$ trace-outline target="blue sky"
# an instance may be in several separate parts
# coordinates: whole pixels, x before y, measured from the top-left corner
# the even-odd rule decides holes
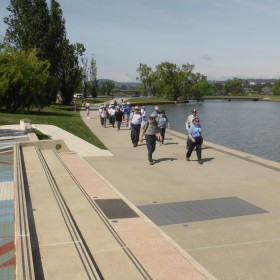
[[[137,69],[140,63],[146,64],[154,69],[156,65],[166,61],[181,65],[185,63],[195,64],[194,72],[200,72],[212,80],[222,80],[235,77],[242,78],[280,78],[280,0],[163,0],[159,1],[151,0],[58,0],[63,11],[63,16],[66,21],[67,36],[71,43],[79,42],[84,44],[87,50],[85,56],[90,60],[93,53],[97,64],[98,78],[107,78],[122,82],[135,81],[137,76]],[[9,14],[5,8],[9,5],[10,0],[0,0],[0,19]],[[6,26],[1,21],[0,28],[0,36],[4,35]]]

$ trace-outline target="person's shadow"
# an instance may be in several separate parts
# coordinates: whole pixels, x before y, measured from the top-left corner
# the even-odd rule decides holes
[[[203,158],[202,161],[203,163],[212,161],[213,160],[215,159],[213,158]]]
[[[176,158],[161,158],[153,161],[156,163],[154,164],[159,163],[165,161],[173,161],[178,159]]]

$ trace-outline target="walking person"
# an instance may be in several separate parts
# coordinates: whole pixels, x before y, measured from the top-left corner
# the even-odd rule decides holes
[[[86,116],[89,120],[90,107],[90,103],[88,102],[85,103]]]
[[[191,126],[188,131],[189,142],[189,146],[188,150],[186,154],[186,159],[188,162],[195,147],[196,149],[197,157],[199,165],[200,164],[202,164],[201,153],[201,146],[203,142],[202,134],[202,130],[199,117],[196,116],[193,120],[193,124]]]
[[[131,111],[130,102],[126,102],[128,103],[124,106],[123,110],[126,123],[127,128],[129,124],[129,118]]]
[[[123,113],[120,109],[118,106],[115,114],[115,118],[117,123],[117,128],[119,132],[121,125],[123,118]]]
[[[189,137],[188,132],[189,129],[193,123],[193,119],[197,116],[197,111],[196,109],[192,109],[191,113],[188,117],[186,123],[186,134],[187,148],[188,150],[191,141]]]
[[[101,106],[100,110],[100,114],[101,126],[105,128],[106,128],[106,124],[107,116],[108,112],[107,114],[107,110],[105,106]]]
[[[144,135],[145,133],[146,147],[147,145],[148,155],[148,160],[150,165],[153,165],[155,162],[152,157],[154,150],[155,152],[156,144],[156,140],[157,134],[160,139],[161,137],[161,136],[159,132],[158,125],[156,121],[156,116],[155,114],[151,114],[149,117],[149,119],[143,128],[140,142],[141,142],[142,144]]]
[[[160,114],[157,119],[159,131],[160,131],[161,138],[160,145],[163,145],[164,144],[165,134],[166,129],[169,124],[168,119],[165,113],[165,110],[161,110],[160,113]]]
[[[112,126],[114,129],[115,123],[115,112],[116,114],[115,106],[110,106],[112,107],[108,110],[109,116],[109,122]]]
[[[139,139],[141,126],[143,119],[140,110],[141,109],[137,106],[134,107],[134,112],[132,112],[131,117],[130,115],[129,121],[131,132],[131,138],[133,146],[134,147],[138,146]]]

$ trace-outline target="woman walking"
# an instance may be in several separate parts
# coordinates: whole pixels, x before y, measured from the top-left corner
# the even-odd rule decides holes
[[[195,147],[196,149],[197,157],[199,165],[200,164],[202,164],[201,155],[201,147],[203,140],[201,132],[200,118],[196,117],[193,119],[193,123],[191,126],[188,131],[189,141],[189,148],[186,154],[186,159],[188,162]]]

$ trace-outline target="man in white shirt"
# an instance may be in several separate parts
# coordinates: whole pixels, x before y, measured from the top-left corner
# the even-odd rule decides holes
[[[186,123],[186,127],[187,143],[187,149],[188,147],[189,134],[188,131],[189,129],[193,123],[193,120],[196,116],[197,118],[197,111],[196,109],[192,109],[191,113],[188,117]]]
[[[131,133],[131,138],[133,146],[134,147],[136,147],[138,144],[139,140],[139,136],[140,132],[141,124],[143,120],[142,114],[141,114],[139,106],[135,106],[134,108],[134,112],[132,112],[129,119],[130,123]]]

